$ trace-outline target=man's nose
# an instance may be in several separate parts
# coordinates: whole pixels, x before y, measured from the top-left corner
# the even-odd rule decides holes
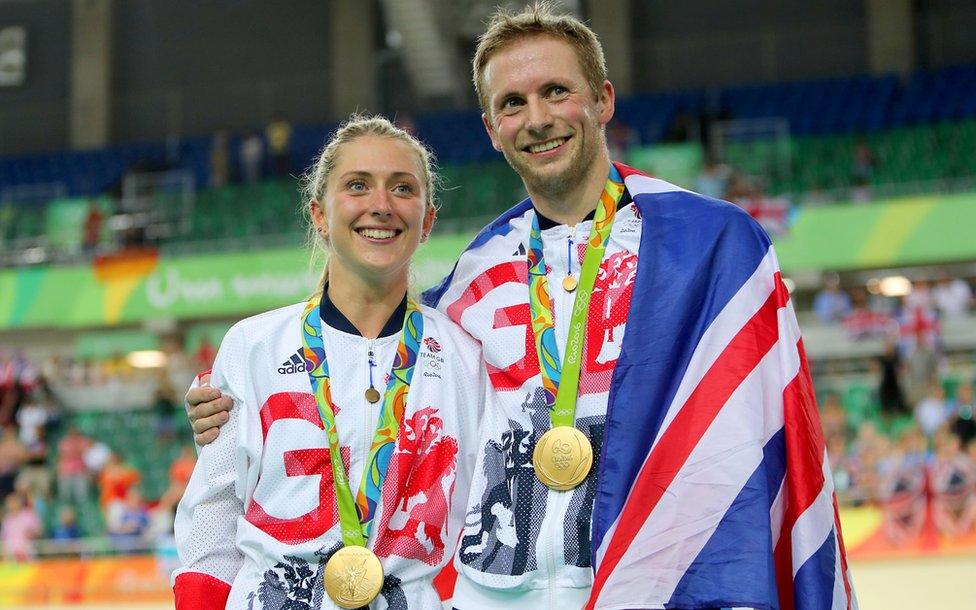
[[[527,103],[527,122],[526,126],[532,133],[545,133],[553,126],[553,118],[549,106],[545,101],[536,98],[530,99]]]

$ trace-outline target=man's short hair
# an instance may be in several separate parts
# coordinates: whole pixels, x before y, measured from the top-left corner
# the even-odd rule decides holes
[[[525,38],[540,36],[546,36],[567,42],[573,47],[584,75],[594,94],[598,93],[607,79],[607,70],[602,47],[595,33],[579,20],[570,15],[556,14],[550,2],[538,2],[517,12],[500,9],[491,16],[486,32],[480,36],[472,63],[474,85],[483,111],[490,116],[490,103],[484,82],[485,68],[492,57],[503,48]]]

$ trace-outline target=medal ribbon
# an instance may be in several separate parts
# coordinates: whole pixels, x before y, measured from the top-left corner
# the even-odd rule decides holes
[[[610,173],[597,206],[581,269],[570,321],[570,328],[563,363],[560,364],[555,336],[552,302],[549,294],[541,233],[537,213],[533,218],[527,255],[529,268],[528,279],[532,325],[546,402],[550,409],[550,415],[552,426],[574,426],[584,334],[592,289],[608,242],[617,207],[625,188],[618,170],[611,164]]]
[[[406,406],[408,394],[423,334],[423,317],[416,302],[408,298],[406,312],[399,342],[372,444],[365,465],[363,477],[355,501],[349,487],[347,474],[340,453],[334,406],[331,395],[329,370],[322,338],[321,318],[318,303],[314,301],[307,302],[302,320],[303,351],[309,378],[320,416],[328,438],[330,459],[344,545],[366,546],[375,512]]]

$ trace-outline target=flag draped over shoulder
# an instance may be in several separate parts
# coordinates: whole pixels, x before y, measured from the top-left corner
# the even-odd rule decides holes
[[[592,529],[595,579],[588,609],[745,607],[788,610],[856,608],[840,530],[835,498],[810,375],[796,319],[769,238],[747,214],[734,206],[697,195],[618,165],[643,220],[636,284],[623,345],[611,388]]]

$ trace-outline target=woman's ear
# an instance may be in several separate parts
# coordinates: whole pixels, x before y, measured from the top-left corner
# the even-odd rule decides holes
[[[323,238],[326,238],[328,234],[328,224],[327,217],[325,213],[324,206],[316,199],[311,199],[308,203],[310,217],[318,235]]]
[[[437,210],[433,205],[429,205],[426,209],[422,227],[421,242],[422,243],[426,242],[429,238],[431,232],[435,223],[437,214]]]

